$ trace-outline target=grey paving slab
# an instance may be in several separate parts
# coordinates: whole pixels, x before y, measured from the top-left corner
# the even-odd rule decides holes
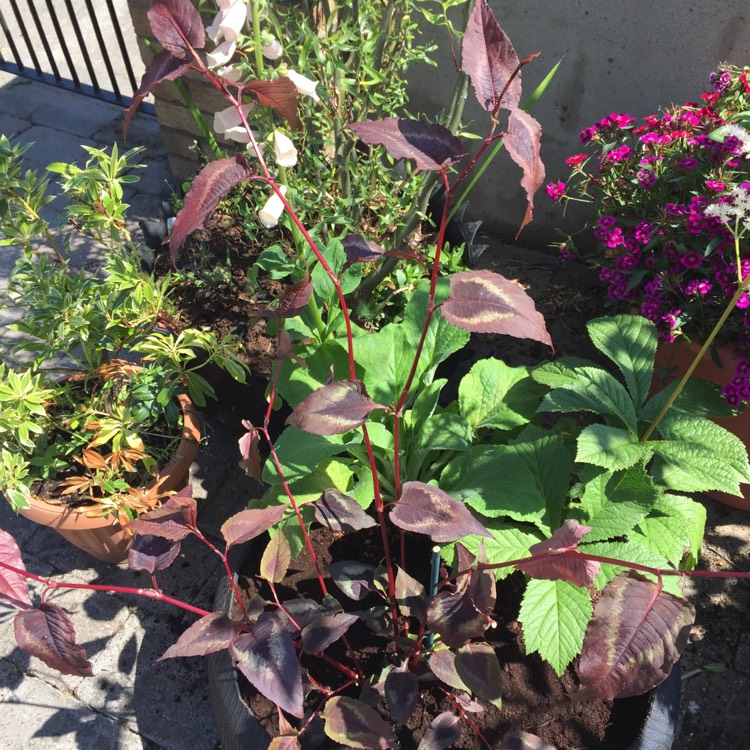
[[[25,155],[30,164],[30,168],[45,168],[48,164],[59,161],[83,163],[89,155],[81,148],[81,144],[96,145],[94,141],[83,139],[79,136],[66,133],[51,127],[42,125],[34,125],[20,135],[17,140],[22,143],[33,143]]]
[[[94,665],[96,676],[81,683],[76,692],[78,698],[98,711],[102,712],[168,750],[215,750],[218,734],[210,713],[204,660],[197,658],[157,660],[176,638],[173,627],[180,624],[180,618],[173,621],[137,611]]]
[[[49,95],[50,88],[44,84],[4,73],[0,81],[0,97],[2,97],[2,111],[18,118],[29,119],[35,111],[43,107],[47,98],[45,94]]]
[[[59,690],[36,677],[27,677],[13,690],[5,695],[0,706],[0,746],[5,750],[142,750],[147,746],[138,735],[105,715],[94,711],[71,695]]]
[[[23,549],[30,539],[40,528],[38,525],[16,514],[12,509],[9,503],[5,500],[4,496],[0,496],[0,528],[13,536],[19,546]]]
[[[4,135],[9,138],[12,138],[26,130],[31,126],[29,121],[15,116],[8,112],[2,112],[0,115],[0,134]]]
[[[54,96],[47,97],[44,105],[34,110],[30,116],[30,120],[36,125],[48,126],[65,133],[72,134],[79,138],[84,138],[93,140],[93,136],[107,124],[122,117],[122,107],[92,98],[85,102],[85,107],[81,106],[81,95],[72,91],[56,90]]]

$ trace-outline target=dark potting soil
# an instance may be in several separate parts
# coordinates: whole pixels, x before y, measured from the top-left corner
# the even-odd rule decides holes
[[[503,671],[502,710],[484,702],[484,712],[471,714],[470,719],[490,744],[499,743],[506,732],[523,730],[539,735],[560,750],[625,750],[635,739],[645,715],[648,700],[646,696],[613,703],[580,701],[575,698],[578,682],[573,666],[561,678],[536,655],[526,656],[520,626],[517,619],[523,587],[523,575],[517,573],[498,583],[495,617],[498,627],[487,631],[487,638],[495,648]],[[310,536],[324,572],[332,560],[356,560],[377,565],[380,561],[381,547],[379,534],[366,530],[341,536],[323,528],[315,528]],[[401,750],[415,750],[433,719],[443,711],[456,712],[452,703],[434,683],[424,683],[416,709],[404,727],[397,731]],[[366,674],[378,674],[390,659],[396,659],[391,641],[358,621],[346,634]],[[304,550],[290,566],[289,574],[277,588],[281,601],[298,597],[319,598],[320,589],[308,551]],[[240,675],[244,696],[251,710],[273,737],[277,734],[277,711],[273,704],[254,690]],[[270,598],[266,583],[254,579],[266,543],[256,543],[239,572],[240,582],[249,597],[258,591],[266,598]],[[410,574],[426,582],[430,546],[427,538],[410,535],[408,541]],[[305,657],[302,664],[319,683],[333,688],[343,683],[341,674],[313,657]],[[467,721],[460,721],[461,735],[452,747],[461,750],[479,750],[485,747]],[[326,586],[346,609],[360,611],[383,602],[377,596],[358,602],[350,602],[327,577]],[[348,658],[339,641],[328,653],[348,664]],[[308,708],[313,709],[320,707],[321,693],[311,693]],[[339,747],[322,734],[321,748]],[[382,700],[377,708],[384,717],[388,717],[387,705]],[[349,696],[360,698],[360,688],[354,688]],[[310,740],[319,734],[313,730]],[[447,688],[453,695],[459,692]]]

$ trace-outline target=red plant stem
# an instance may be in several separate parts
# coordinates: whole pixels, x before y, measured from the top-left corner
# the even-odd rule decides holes
[[[240,594],[239,588],[229,565],[226,553],[223,553],[217,548],[195,527],[191,527],[194,534],[221,559],[223,565],[228,579],[232,588],[235,600],[242,611],[243,617],[247,618],[247,611]]]
[[[442,688],[438,688],[447,697],[457,710],[461,719],[465,720],[470,727],[485,745],[491,750],[492,746],[475,723],[472,721],[452,694]]]
[[[415,671],[418,663],[419,655],[421,651],[421,646],[425,632],[425,624],[421,622],[418,630],[414,646],[410,655],[409,656],[409,666],[412,671]]]
[[[57,588],[64,589],[77,589],[115,593],[131,594],[161,601],[175,606],[203,617],[213,613],[180,601],[154,589],[95,584],[60,582],[45,578],[16,567],[0,560],[0,567],[26,578],[43,584],[47,587],[53,589]]]
[[[451,186],[451,191],[454,192],[464,179],[469,175],[490,145],[496,141],[503,138],[504,134],[494,135],[491,132],[485,139],[470,162],[457,178],[456,178]],[[493,124],[492,130],[494,130],[494,126]]]
[[[264,417],[264,421],[263,425],[266,430],[268,429],[277,391],[279,377],[280,373],[281,359],[277,357],[274,370],[271,392],[269,396],[267,409]],[[279,333],[277,339],[277,352],[279,349],[279,338],[282,332],[283,320],[279,320]]]

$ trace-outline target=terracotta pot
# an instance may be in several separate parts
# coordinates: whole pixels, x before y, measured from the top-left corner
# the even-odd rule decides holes
[[[52,528],[73,545],[83,550],[96,559],[110,563],[119,563],[126,559],[133,537],[131,532],[109,517],[88,517],[91,507],[68,508],[51,504],[32,495],[29,499],[30,506],[19,511],[20,515],[42,525]],[[199,416],[188,396],[179,394],[178,399],[183,415],[183,433],[174,458],[159,471],[159,479],[164,480],[160,486],[163,491],[179,491],[187,485],[190,467],[196,456],[201,437]],[[157,480],[153,480],[146,486],[151,487]]]
[[[664,370],[671,370],[678,378],[684,374],[700,350],[701,344],[678,341],[672,344],[664,343],[657,348],[655,360],[657,368]],[[722,387],[730,381],[734,374],[735,366],[739,358],[728,346],[717,346],[716,350],[721,363],[720,367],[712,358],[710,352],[706,353],[695,369],[694,375]],[[750,408],[746,408],[742,413],[734,417],[714,421],[734,434],[742,440],[746,447],[750,449]],[[718,491],[712,491],[704,494],[722,503],[741,510],[750,511],[750,484],[742,484],[742,497]]]

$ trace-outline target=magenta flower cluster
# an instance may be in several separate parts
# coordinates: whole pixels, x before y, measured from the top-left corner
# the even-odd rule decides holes
[[[635,308],[655,323],[663,340],[671,341],[683,334],[696,341],[707,337],[739,286],[734,235],[720,217],[704,213],[710,204],[731,203],[731,191],[739,186],[750,192],[750,176],[747,158],[750,153],[750,134],[736,114],[750,111],[750,94],[746,72],[727,66],[711,76],[711,90],[703,94],[700,102],[686,103],[644,118],[639,124],[628,114],[613,113],[579,133],[585,150],[565,160],[571,170],[570,180],[551,182],[546,191],[554,200],[562,202],[574,197],[593,202],[597,215],[586,231],[593,231],[597,247],[581,250],[570,236],[564,244],[566,256],[572,252],[599,267],[612,306],[626,311]],[[728,320],[718,341],[730,344],[750,360],[750,297],[743,295]],[[735,375],[735,390],[726,391],[727,401],[746,400],[750,392],[746,371]],[[743,278],[750,273],[750,249],[742,247],[739,272]]]

